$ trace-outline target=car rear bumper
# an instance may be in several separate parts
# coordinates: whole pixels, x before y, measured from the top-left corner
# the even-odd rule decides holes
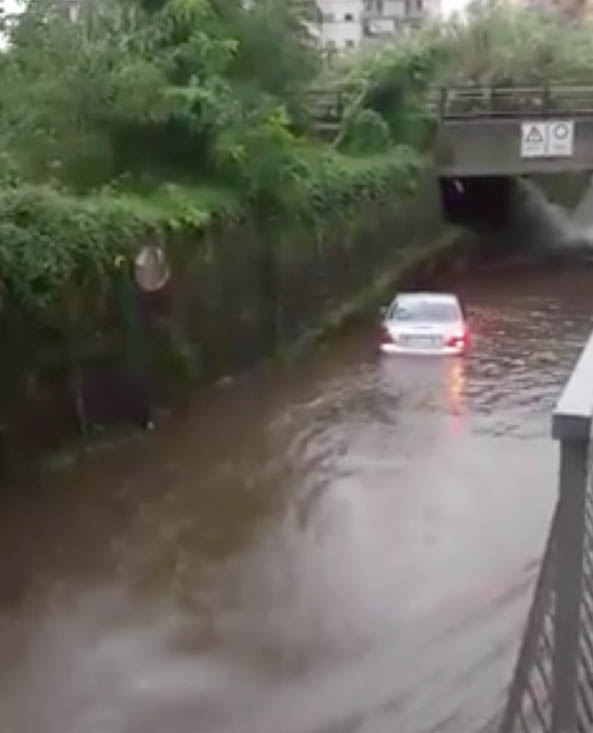
[[[395,344],[381,344],[380,350],[383,354],[392,355],[441,356],[462,356],[465,350],[463,346],[453,347],[428,348],[424,349],[399,346]]]

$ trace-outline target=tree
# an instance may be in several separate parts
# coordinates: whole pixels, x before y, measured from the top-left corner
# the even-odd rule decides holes
[[[232,127],[236,130],[256,119],[266,119],[279,104],[284,104],[291,115],[298,110],[300,91],[316,72],[316,59],[300,15],[277,0],[259,0],[248,6],[235,0],[104,0],[100,3],[83,1],[75,18],[64,12],[63,0],[32,0],[10,30],[10,49],[0,60],[0,146],[12,156],[24,177],[35,180],[57,179],[83,189],[126,174],[138,178],[180,175],[198,178],[209,175],[218,136]]]
[[[450,83],[468,82],[498,86],[549,82],[588,83],[593,71],[593,35],[589,26],[576,27],[565,17],[530,11],[495,0],[477,0],[469,6],[467,21],[458,20],[443,27],[440,35],[443,63],[440,67],[439,81]]]

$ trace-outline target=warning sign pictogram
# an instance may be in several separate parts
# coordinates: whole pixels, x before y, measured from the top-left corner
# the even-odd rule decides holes
[[[568,157],[574,155],[574,121],[557,120],[549,122],[550,135],[548,146],[548,155],[552,157]]]
[[[546,155],[548,136],[547,122],[522,122],[521,149],[521,157],[542,157]]]
[[[536,125],[533,125],[528,131],[524,139],[528,143],[533,143],[540,144],[546,141],[540,130]]]
[[[552,137],[557,140],[564,140],[568,137],[570,133],[570,129],[568,124],[563,122],[558,122],[560,123],[555,123],[553,127],[551,127]]]

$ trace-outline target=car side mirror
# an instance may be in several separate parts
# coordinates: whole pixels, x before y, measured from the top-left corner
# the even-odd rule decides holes
[[[386,306],[382,306],[379,310],[379,313],[382,318],[384,318],[387,314],[387,310],[388,310]]]

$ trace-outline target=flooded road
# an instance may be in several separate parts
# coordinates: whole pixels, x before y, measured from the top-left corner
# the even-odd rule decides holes
[[[593,323],[593,271],[494,274],[459,286],[474,316],[474,350],[465,360],[378,359],[372,328],[361,328],[285,372],[271,370],[200,394],[189,411],[164,421],[157,432],[96,449],[81,466],[52,473],[32,485],[5,487],[0,498],[0,732],[9,733],[474,733],[499,709],[510,674],[547,531],[556,489],[557,452],[550,436],[550,411]]]

